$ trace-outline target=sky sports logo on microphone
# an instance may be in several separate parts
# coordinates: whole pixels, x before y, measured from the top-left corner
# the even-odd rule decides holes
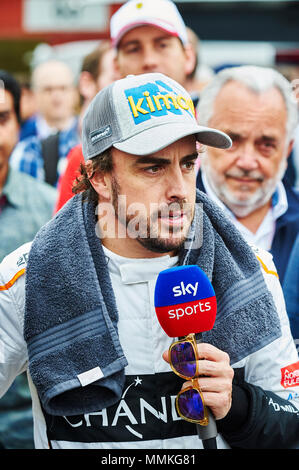
[[[205,273],[197,266],[182,266],[168,269],[161,272],[158,277],[155,289],[155,308],[158,319],[162,327],[169,336],[174,337],[183,336],[192,333],[210,330],[213,326],[216,317],[217,305],[215,293],[211,283]]]
[[[190,294],[193,292],[193,296],[195,296],[197,292],[198,284],[198,282],[193,286],[191,283],[187,284],[186,288],[185,285],[183,281],[180,284],[180,285],[173,287],[173,292],[175,297],[183,295]]]
[[[170,319],[176,318],[178,320],[185,315],[190,315],[211,310],[211,303],[214,301],[211,299],[209,300],[205,299],[205,302],[198,301],[192,302],[187,302],[186,305],[182,304],[179,304],[178,308],[168,310],[168,315]],[[196,296],[198,288],[198,281],[194,285],[190,283],[186,284],[182,281],[179,285],[173,287],[172,291],[175,298],[176,297],[190,295]]]
[[[199,300],[192,302],[187,302],[184,304],[179,304],[172,306],[163,307],[164,311],[168,314],[169,319],[173,319],[180,320],[182,317],[187,316],[199,314],[205,312],[209,312],[215,305],[215,300],[212,296],[211,298],[207,298]]]

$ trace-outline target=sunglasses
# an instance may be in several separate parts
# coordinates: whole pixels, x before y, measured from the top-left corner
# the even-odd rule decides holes
[[[204,426],[208,425],[209,420],[207,411],[200,388],[196,379],[195,378],[198,372],[198,361],[199,359],[196,340],[194,334],[189,335],[176,341],[170,346],[168,354],[170,364],[173,371],[182,378],[188,380],[192,379],[192,385],[179,392],[176,398],[176,408],[179,415],[184,420]]]

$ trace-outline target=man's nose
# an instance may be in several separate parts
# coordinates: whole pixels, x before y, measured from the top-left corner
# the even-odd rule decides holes
[[[166,196],[169,201],[183,200],[187,198],[188,192],[188,185],[190,182],[185,181],[181,168],[177,168],[168,173],[167,177],[165,182]]]
[[[144,49],[143,54],[143,70],[146,71],[153,71],[157,69],[158,65],[158,58],[157,54],[152,47],[148,47]]]
[[[1,147],[4,141],[5,135],[5,130],[1,125],[0,127],[0,145]]]
[[[236,165],[240,168],[249,171],[254,170],[258,168],[258,155],[256,150],[252,144],[248,144],[239,148],[236,160]]]

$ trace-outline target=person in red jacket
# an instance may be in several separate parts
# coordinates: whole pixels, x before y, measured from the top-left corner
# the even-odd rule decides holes
[[[115,54],[114,50],[111,46],[110,41],[103,41],[93,51],[84,58],[79,79],[79,90],[82,100],[79,122],[79,126],[81,126],[81,122],[88,105],[95,95],[104,87],[114,81],[117,77],[117,73],[114,66],[114,58]],[[58,182],[58,196],[54,211],[55,213],[73,196],[72,187],[75,180],[79,174],[80,162],[84,160],[82,153],[81,143],[71,149],[67,157],[67,163],[65,171],[61,176]]]
[[[72,191],[73,184],[77,177],[80,173],[80,164],[83,160],[82,148],[81,144],[79,144],[70,150],[67,158],[68,160],[67,166],[65,171],[61,177],[58,183],[58,199],[57,199],[54,212],[59,211],[63,206],[74,194]]]

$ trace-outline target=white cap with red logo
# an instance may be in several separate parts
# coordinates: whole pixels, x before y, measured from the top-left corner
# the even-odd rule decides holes
[[[175,4],[170,0],[129,0],[111,17],[110,28],[111,39],[114,47],[117,47],[122,37],[129,31],[139,26],[147,25],[151,25],[161,29],[172,35],[177,37],[181,40],[183,44],[187,44],[187,36],[186,27],[182,18]]]

